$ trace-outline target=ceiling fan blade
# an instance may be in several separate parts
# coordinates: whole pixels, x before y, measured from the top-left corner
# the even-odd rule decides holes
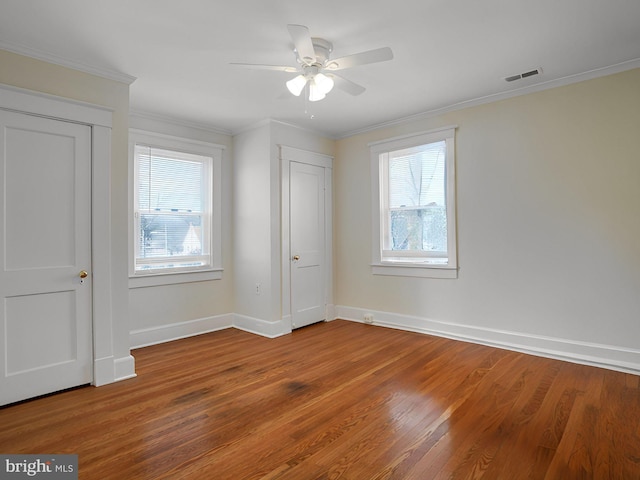
[[[389,46],[377,49],[371,50],[330,60],[326,67],[328,70],[335,71],[361,65],[386,61],[393,59],[393,53]]]
[[[289,24],[287,27],[292,38],[299,58],[303,62],[307,65],[310,65],[316,62],[316,55],[308,28],[302,25]]]
[[[362,94],[366,89],[366,88],[347,79],[334,73],[330,74],[333,79],[336,87],[352,95],[356,96]]]
[[[239,67],[255,69],[266,70],[280,71],[290,73],[294,73],[299,70],[295,67],[286,66],[270,65],[260,64],[238,63],[230,63],[230,65],[239,66]]]

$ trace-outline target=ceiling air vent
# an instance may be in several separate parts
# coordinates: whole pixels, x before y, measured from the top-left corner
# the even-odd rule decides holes
[[[537,68],[523,73],[506,77],[505,79],[507,82],[511,82],[525,78],[540,74],[542,73],[542,69],[541,68]]]

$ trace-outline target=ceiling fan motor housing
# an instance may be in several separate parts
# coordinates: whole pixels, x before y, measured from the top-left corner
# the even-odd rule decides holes
[[[311,39],[314,50],[316,57],[315,62],[313,59],[309,59],[311,63],[300,58],[299,53],[295,48],[294,51],[296,54],[296,59],[298,63],[303,64],[308,64],[323,67],[327,62],[333,49],[332,43],[324,39],[316,37],[312,37]]]

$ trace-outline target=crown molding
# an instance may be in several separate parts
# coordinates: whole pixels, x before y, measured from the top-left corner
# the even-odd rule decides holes
[[[94,66],[72,60],[62,57],[37,49],[5,41],[0,41],[0,49],[24,56],[43,61],[100,77],[129,85],[135,81],[136,77],[112,70]]]
[[[338,138],[326,132],[283,121],[272,118],[266,118],[231,131],[233,136],[234,136],[251,131],[264,126],[275,124],[320,136],[333,140]]]
[[[232,136],[234,134],[231,130],[218,127],[210,124],[191,121],[177,118],[169,116],[136,109],[130,109],[129,113],[130,117],[136,117],[147,120],[156,121],[176,126],[201,130],[210,133]]]
[[[339,135],[334,139],[339,140],[380,129],[395,126],[426,119],[463,109],[490,103],[506,99],[550,89],[622,72],[640,67],[640,58],[630,60],[580,73],[546,81],[514,89],[504,92],[500,92],[459,102],[454,104],[408,116],[380,123],[349,131]]]

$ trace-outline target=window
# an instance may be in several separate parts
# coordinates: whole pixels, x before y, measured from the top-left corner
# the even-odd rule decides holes
[[[143,132],[132,132],[130,145],[132,160],[132,223],[130,286],[146,286],[221,278],[220,239],[221,146]]]
[[[440,130],[387,140],[371,144],[373,195],[373,244],[374,248],[372,266],[374,274],[447,278],[457,277],[455,222],[454,126]]]

